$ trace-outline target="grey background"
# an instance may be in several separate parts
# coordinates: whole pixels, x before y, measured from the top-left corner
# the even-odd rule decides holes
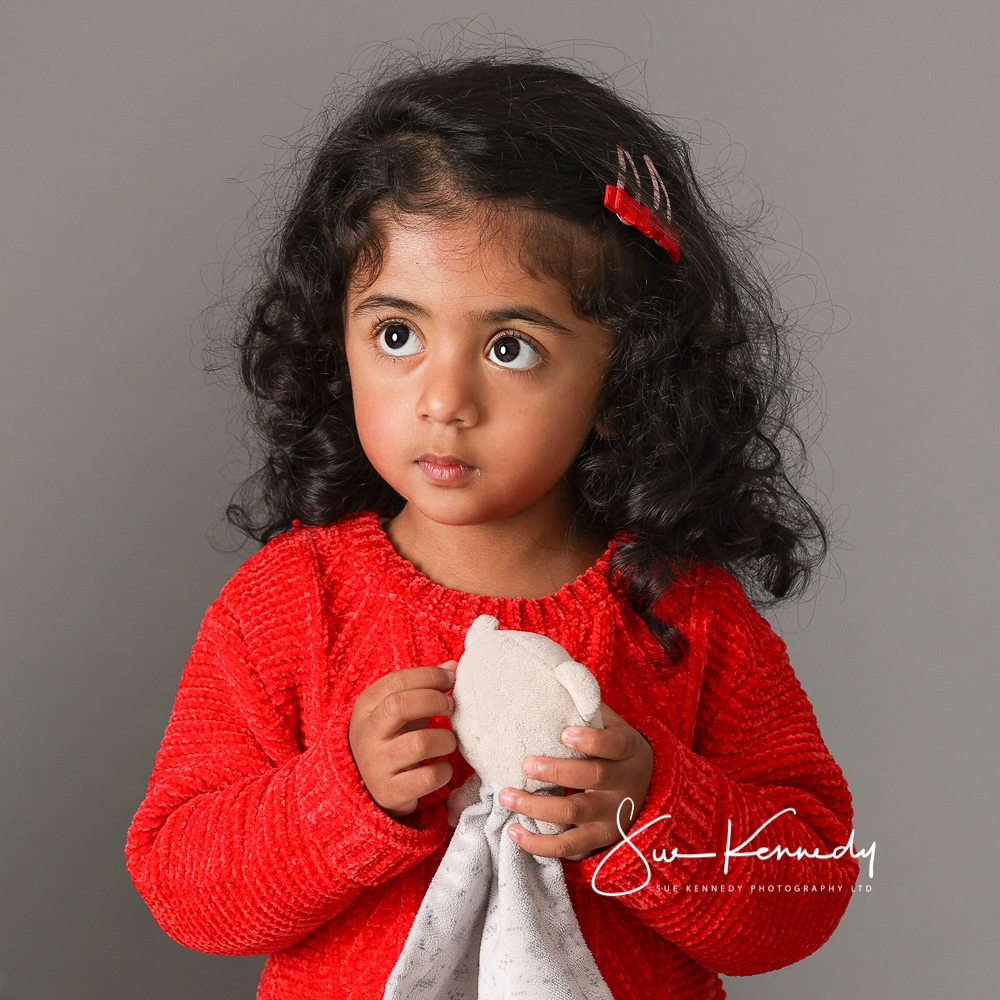
[[[431,24],[480,12],[460,3],[190,2],[140,6],[98,1],[0,5],[2,321],[3,664],[0,673],[0,969],[12,998],[251,998],[262,960],[198,956],[175,945],[157,928],[127,877],[122,852],[201,615],[243,556],[219,555],[207,538],[235,475],[227,391],[201,373],[199,312],[209,305],[276,145],[263,137],[293,134],[363,43],[419,35]],[[612,71],[625,63],[616,48],[643,65],[651,106],[703,132],[702,166],[742,167],[752,186],[733,190],[738,202],[758,184],[777,209],[777,236],[798,272],[820,279],[810,327],[831,332],[815,360],[825,388],[827,422],[813,456],[844,540],[817,599],[779,616],[796,668],[855,796],[858,844],[878,843],[872,891],[855,898],[831,943],[797,966],[755,979],[727,979],[731,998],[991,997],[996,939],[997,744],[997,406],[997,5],[989,3],[881,5],[843,0],[583,4],[510,1],[486,6],[493,23],[537,43],[597,39],[577,50]]]

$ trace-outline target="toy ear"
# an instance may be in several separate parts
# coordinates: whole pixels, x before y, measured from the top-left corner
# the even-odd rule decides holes
[[[499,622],[495,617],[483,614],[477,617],[470,626],[466,634],[466,648],[471,640],[475,640],[498,630]]]
[[[567,661],[554,668],[553,673],[571,697],[578,712],[586,725],[593,728],[604,728],[600,710],[601,694],[599,684],[591,672],[584,666],[574,661]]]

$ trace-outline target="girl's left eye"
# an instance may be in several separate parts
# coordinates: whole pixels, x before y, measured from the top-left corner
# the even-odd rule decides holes
[[[505,368],[519,370],[531,368],[541,360],[541,356],[538,351],[525,340],[519,337],[509,336],[504,336],[493,342],[488,355],[489,359]]]

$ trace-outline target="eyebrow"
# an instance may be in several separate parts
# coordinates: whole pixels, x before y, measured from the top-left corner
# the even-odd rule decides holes
[[[471,319],[478,325],[494,325],[514,321],[519,321],[545,327],[560,335],[576,336],[576,332],[559,323],[541,311],[531,306],[518,305],[495,310],[487,310],[472,314]],[[365,298],[352,310],[352,315],[383,309],[394,309],[424,318],[429,317],[429,312],[423,307],[409,300],[389,295],[373,295]]]
[[[519,321],[545,327],[558,334],[576,336],[575,332],[554,320],[536,308],[528,306],[516,306],[509,308],[482,312],[474,315],[473,320],[482,325],[494,325],[512,321]]]
[[[352,311],[352,316],[360,313],[382,309],[394,309],[422,317],[426,317],[430,314],[422,307],[408,300],[392,296],[380,295],[374,295],[364,298]]]

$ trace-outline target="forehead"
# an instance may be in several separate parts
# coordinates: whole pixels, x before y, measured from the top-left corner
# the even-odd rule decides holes
[[[514,205],[459,204],[447,212],[425,213],[377,212],[371,220],[376,239],[370,252],[362,254],[353,270],[349,298],[354,298],[376,285],[402,281],[415,284],[449,286],[452,290],[512,292],[558,298],[572,307],[571,284],[572,263],[591,240],[582,228],[533,209]]]

